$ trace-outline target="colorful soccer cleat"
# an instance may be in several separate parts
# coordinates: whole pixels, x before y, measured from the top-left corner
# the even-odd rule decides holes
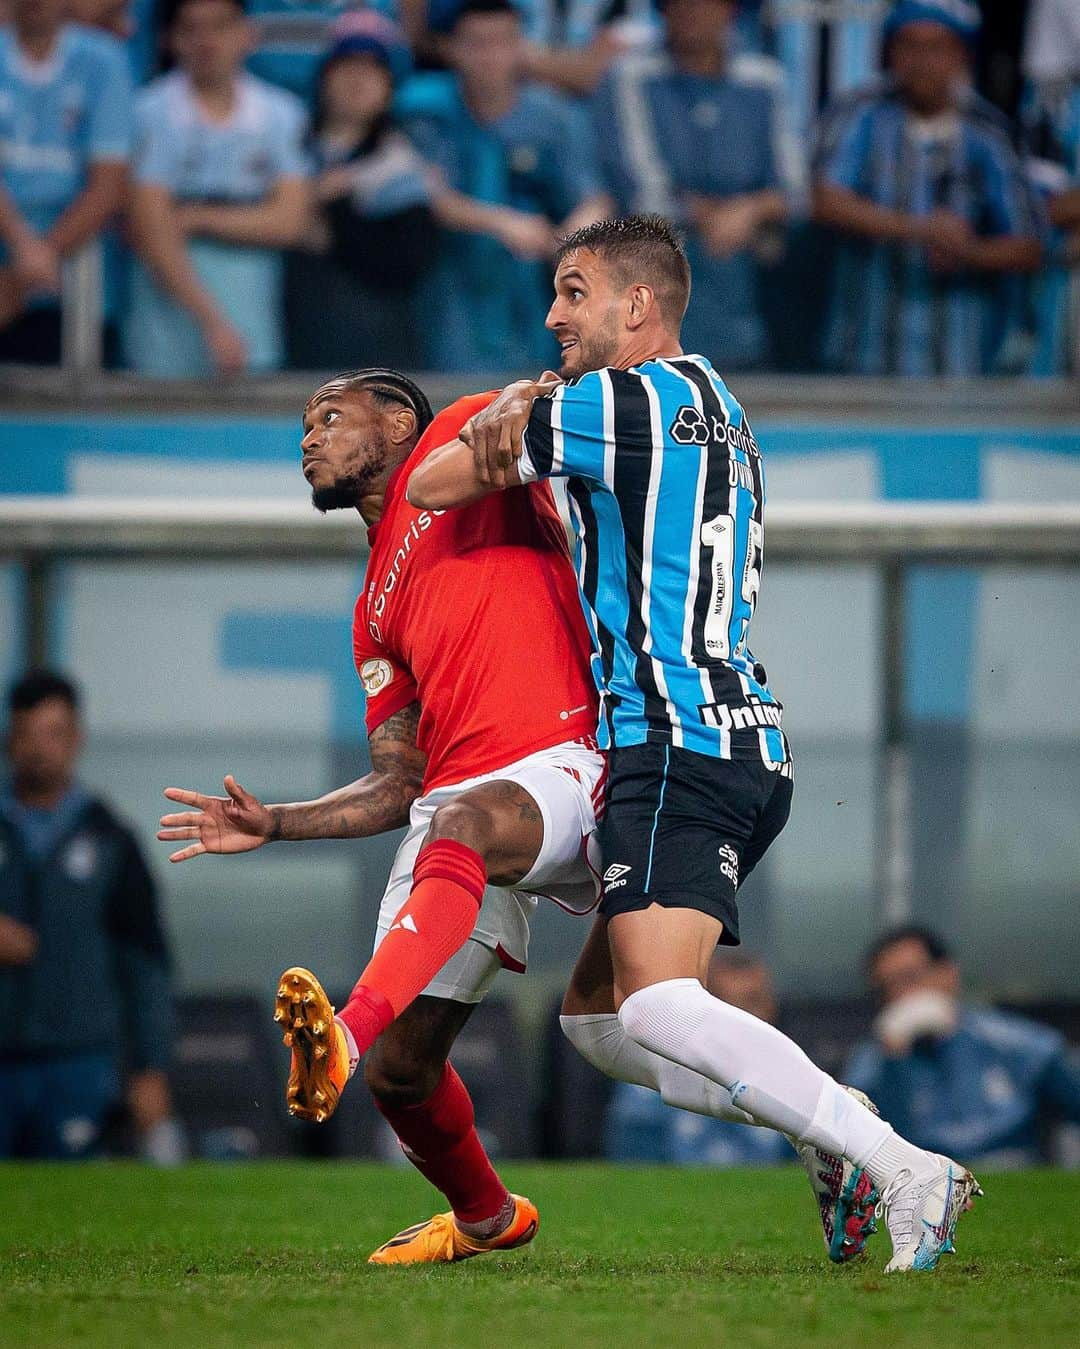
[[[868,1174],[843,1158],[817,1149],[810,1144],[794,1145],[807,1172],[819,1211],[825,1244],[831,1261],[839,1264],[846,1263],[863,1254],[867,1240],[877,1230],[876,1211],[879,1195]],[[876,1106],[863,1092],[846,1086],[848,1092],[874,1113],[878,1113]]]
[[[918,1178],[910,1169],[904,1169],[884,1187],[877,1213],[883,1213],[893,1244],[893,1255],[885,1269],[885,1273],[935,1269],[942,1254],[954,1252],[954,1233],[959,1218],[983,1192],[975,1178],[969,1171],[944,1156],[937,1156],[938,1169]]]
[[[334,1019],[334,1009],[317,978],[307,969],[295,966],[285,971],[279,982],[273,1019],[282,1027],[284,1044],[291,1049],[291,1062],[287,1093],[287,1105],[290,1115],[322,1124],[334,1111],[350,1074],[349,1055],[343,1030]]]
[[[531,1200],[514,1194],[515,1213],[508,1227],[496,1237],[484,1240],[466,1235],[457,1226],[452,1213],[439,1214],[425,1222],[406,1228],[381,1246],[369,1258],[369,1263],[382,1265],[456,1262],[492,1251],[513,1249],[529,1243],[536,1234],[539,1224],[539,1213]]]

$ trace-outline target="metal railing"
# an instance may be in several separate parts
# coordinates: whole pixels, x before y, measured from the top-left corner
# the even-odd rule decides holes
[[[849,564],[875,567],[881,579],[883,608],[880,633],[882,788],[879,877],[883,916],[892,923],[911,915],[910,746],[905,679],[906,638],[905,583],[909,568],[928,565],[1080,566],[1080,503],[1033,505],[926,503],[817,503],[773,505],[768,512],[767,557],[769,564]],[[24,595],[24,658],[29,665],[48,662],[48,619],[54,603],[54,570],[61,562],[99,560],[211,562],[226,559],[253,562],[317,559],[355,562],[367,554],[366,534],[358,516],[347,512],[319,518],[306,503],[276,500],[193,501],[0,496],[0,558],[22,566]]]

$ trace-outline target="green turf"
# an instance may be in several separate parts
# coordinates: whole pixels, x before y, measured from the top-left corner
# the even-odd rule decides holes
[[[1038,1349],[1080,1344],[1080,1176],[1046,1172],[989,1177],[978,1210],[960,1223],[959,1253],[932,1275],[885,1278],[887,1236],[874,1238],[867,1260],[841,1270],[827,1264],[803,1173],[679,1171],[657,1168],[507,1165],[506,1179],[540,1204],[543,1228],[532,1247],[455,1266],[401,1270],[368,1268],[364,1257],[377,1242],[433,1211],[431,1190],[411,1173],[365,1165],[291,1164],[190,1168],[167,1174],[123,1165],[0,1168],[0,1345],[242,1349],[246,1346],[466,1349],[566,1346],[570,1349],[773,1345],[802,1346],[1034,1346]]]

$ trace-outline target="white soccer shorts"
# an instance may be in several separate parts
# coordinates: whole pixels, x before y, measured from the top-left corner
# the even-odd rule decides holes
[[[602,806],[606,772],[606,757],[589,741],[578,740],[536,752],[507,767],[456,784],[440,787],[412,804],[409,829],[395,857],[379,912],[375,944],[376,950],[411,894],[413,868],[436,809],[469,789],[494,781],[514,781],[528,792],[542,814],[544,834],[541,849],[533,868],[513,890],[487,886],[472,935],[424,990],[427,995],[465,1003],[480,1003],[501,967],[520,973],[526,969],[530,919],[541,896],[549,898],[571,913],[588,914],[598,905],[601,884],[590,846]]]

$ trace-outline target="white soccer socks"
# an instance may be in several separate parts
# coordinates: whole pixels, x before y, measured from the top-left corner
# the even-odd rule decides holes
[[[604,1074],[617,1080],[643,1086],[658,1092],[666,1103],[693,1113],[750,1125],[759,1123],[744,1111],[732,1105],[729,1091],[703,1075],[663,1057],[637,1043],[628,1036],[616,1013],[560,1016],[563,1033],[585,1059]]]
[[[759,1122],[830,1154],[841,1155],[858,1167],[866,1164],[875,1183],[884,1183],[903,1166],[924,1169],[928,1155],[899,1139],[892,1129],[811,1062],[803,1050],[774,1027],[710,995],[697,979],[666,980],[635,992],[623,1003],[617,1017],[630,1040],[639,1046],[707,1078],[730,1091],[731,1102]],[[903,1161],[891,1155],[902,1152]]]

